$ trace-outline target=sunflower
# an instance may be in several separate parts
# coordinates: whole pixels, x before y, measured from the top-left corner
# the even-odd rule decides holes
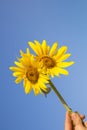
[[[28,42],[29,45],[33,50],[36,54],[36,62],[39,62],[41,65],[41,69],[42,67],[44,71],[49,75],[53,77],[56,76],[60,76],[60,74],[67,75],[69,74],[68,70],[64,69],[67,67],[71,66],[71,65],[75,63],[72,61],[65,61],[66,59],[70,57],[71,54],[70,53],[66,53],[67,51],[67,46],[63,46],[59,48],[58,49],[58,44],[57,42],[53,43],[52,47],[48,46],[45,39],[44,41],[43,39],[42,44],[40,44],[40,42],[36,40],[33,42]]]
[[[35,60],[33,55],[31,55],[29,50],[28,47],[26,53],[25,53],[21,50],[20,52],[21,58],[18,58],[18,61],[16,61],[13,63],[17,66],[12,66],[11,65],[10,70],[14,71],[13,74],[13,76],[17,77],[15,81],[16,84],[20,83],[23,80],[24,89],[26,94],[30,93],[32,89],[34,90],[34,94],[37,95],[40,93],[46,93],[50,90],[46,87],[46,83],[48,83],[48,79],[49,80],[47,76],[48,75],[45,75],[43,74],[41,69],[38,66],[37,62]]]

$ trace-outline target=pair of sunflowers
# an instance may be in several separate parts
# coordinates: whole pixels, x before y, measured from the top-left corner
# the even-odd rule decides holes
[[[39,41],[35,40],[34,42],[28,42],[28,43],[31,48],[35,53],[36,55],[31,54],[29,48],[26,49],[26,53],[24,53],[21,49],[20,52],[21,57],[17,59],[19,60],[14,62],[14,64],[17,66],[12,66],[11,65],[10,70],[14,71],[13,74],[13,76],[17,77],[15,81],[16,84],[20,83],[23,79],[23,83],[24,89],[26,94],[29,94],[33,88],[34,92],[34,94],[37,95],[40,93],[42,94],[46,94],[50,92],[50,90],[47,86],[50,82],[51,77],[58,76],[58,78],[61,74],[66,75],[70,74],[69,73],[65,68],[72,65],[75,62],[71,61],[68,62],[66,61],[65,60],[70,57],[71,54],[70,53],[66,53],[67,51],[67,46],[63,46],[60,48],[58,48],[58,44],[57,42],[53,43],[52,47],[51,48],[48,44],[47,46],[46,40],[43,40],[41,45]]]

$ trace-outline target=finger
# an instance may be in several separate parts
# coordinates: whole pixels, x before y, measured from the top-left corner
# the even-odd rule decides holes
[[[85,127],[87,128],[87,122],[84,122]]]
[[[71,116],[73,123],[73,125],[79,129],[79,127],[83,129],[84,127],[83,122],[82,124],[82,120],[79,114],[75,112],[74,113],[73,112]]]
[[[72,121],[70,115],[70,113],[68,112],[66,112],[65,125],[65,130],[71,130],[72,128]]]
[[[80,115],[80,117],[83,121],[85,119],[85,115]]]

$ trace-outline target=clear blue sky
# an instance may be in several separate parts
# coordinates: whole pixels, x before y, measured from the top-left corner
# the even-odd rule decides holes
[[[14,82],[15,78],[12,76],[12,72],[8,68],[13,65],[13,63],[17,56],[19,56],[19,51],[21,48],[24,52],[28,46],[28,41],[39,40],[40,42],[45,38],[50,46],[53,42],[58,41],[59,43],[59,47],[63,45],[67,45],[69,49],[68,48],[68,52],[73,53],[69,60],[74,60],[75,64],[68,68],[70,74],[68,77],[61,75],[61,78],[57,78],[53,79],[53,81],[58,89],[72,109],[79,112],[85,114],[87,117],[87,74],[86,76],[87,70],[87,13],[87,0],[56,0],[0,0],[0,58],[0,114],[0,130],[58,130],[64,130],[65,109],[57,98],[53,91],[45,98],[44,96],[40,95],[35,97],[32,91],[28,96],[24,92],[22,83],[17,85]]]

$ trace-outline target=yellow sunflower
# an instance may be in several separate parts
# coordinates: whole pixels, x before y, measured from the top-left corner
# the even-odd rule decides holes
[[[43,74],[41,69],[39,69],[37,62],[35,60],[33,55],[31,55],[29,50],[27,47],[27,52],[25,53],[21,50],[20,52],[21,56],[22,57],[17,59],[19,60],[14,62],[14,64],[17,66],[12,66],[11,65],[10,70],[14,71],[13,74],[13,76],[17,77],[17,79],[15,81],[16,84],[20,83],[23,80],[24,89],[26,94],[30,93],[32,89],[34,90],[34,94],[37,95],[40,93],[46,93],[50,90],[46,87],[45,83],[48,83],[48,79],[49,80],[47,76],[48,75],[45,75]]]
[[[66,59],[70,57],[71,54],[70,53],[66,53],[67,51],[67,46],[63,46],[60,48],[58,48],[58,44],[57,42],[53,43],[52,47],[48,46],[45,39],[44,41],[43,39],[42,44],[40,44],[40,42],[36,40],[33,42],[28,42],[29,45],[33,50],[36,54],[36,62],[42,63],[41,64],[41,68],[43,68],[47,74],[53,77],[56,76],[60,76],[60,74],[67,75],[69,74],[68,70],[64,69],[67,67],[72,65],[73,64],[75,63],[72,61],[65,61]]]

